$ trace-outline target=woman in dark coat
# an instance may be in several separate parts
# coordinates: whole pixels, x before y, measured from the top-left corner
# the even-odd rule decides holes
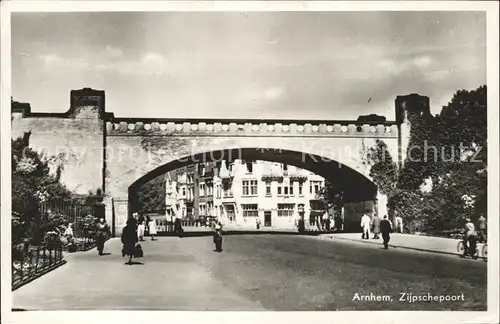
[[[132,264],[132,258],[134,255],[136,245],[138,242],[137,230],[136,229],[135,220],[129,219],[126,226],[124,227],[121,238],[122,245],[123,243],[122,256],[128,255],[129,259],[128,264]]]

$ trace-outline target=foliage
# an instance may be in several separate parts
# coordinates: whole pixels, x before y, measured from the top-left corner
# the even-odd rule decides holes
[[[143,213],[152,212],[156,212],[165,213],[166,183],[164,175],[161,175],[142,185],[137,191],[137,195],[139,204],[139,212]]]
[[[385,142],[379,139],[376,139],[375,146],[370,148],[368,152],[367,158],[371,165],[370,172],[370,176],[382,194],[389,195],[393,194],[398,177],[398,173],[397,164],[393,160],[391,155]]]
[[[335,210],[340,210],[343,205],[343,191],[331,182],[325,179],[325,183],[318,195],[318,199],[324,207],[325,209],[329,208],[333,208]]]
[[[22,220],[33,220],[40,216],[39,207],[42,202],[51,199],[70,199],[71,193],[64,185],[59,182],[62,166],[57,164],[55,172],[51,172],[51,165],[53,161],[42,154],[35,151],[29,147],[29,141],[30,133],[26,133],[23,137],[12,141],[12,210],[20,214]]]
[[[427,222],[423,210],[425,206],[424,196],[420,191],[395,188],[388,197],[388,208],[391,214],[395,214],[401,216],[406,227],[411,233],[425,230],[427,227]]]
[[[95,233],[96,229],[96,224],[98,220],[96,216],[90,215],[86,215],[80,225],[82,229],[84,237],[93,237]]]
[[[472,91],[460,90],[456,92],[452,99],[436,116],[417,118],[413,115],[407,157],[403,169],[397,172],[395,166],[382,141],[377,141],[376,145],[368,150],[366,160],[371,166],[370,175],[382,193],[387,194],[389,212],[395,212],[403,218],[408,229],[412,231],[423,230],[436,233],[441,231],[463,227],[463,218],[470,217],[476,219],[481,213],[486,216],[487,192],[487,126],[486,87],[482,86]],[[432,186],[429,192],[423,192],[420,188],[426,179],[430,179]],[[463,196],[473,197],[473,208],[467,208],[464,203]]]

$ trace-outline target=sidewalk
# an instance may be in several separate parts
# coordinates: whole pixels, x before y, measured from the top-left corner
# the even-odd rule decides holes
[[[162,237],[155,241],[140,242],[144,247],[145,254],[143,258],[137,259],[140,263],[132,266],[124,264],[127,260],[121,256],[121,244],[119,239],[111,239],[105,244],[105,256],[98,256],[95,249],[85,252],[74,253],[66,256],[67,264],[37,279],[13,292],[13,308],[30,310],[219,310],[264,310],[261,305],[231,291],[210,275],[208,271],[200,265],[199,259],[183,246],[179,238]],[[212,257],[221,257],[218,253]]]
[[[447,254],[458,255],[457,247],[459,240],[455,239],[417,235],[392,233],[389,244],[389,248],[393,247],[409,249],[428,252]],[[361,238],[361,233],[339,233],[337,234],[321,234],[320,237],[326,239],[337,239],[355,241],[370,244],[374,244],[383,245],[383,241],[381,235],[379,240],[373,239],[372,240],[373,234],[371,234],[371,238],[366,240]],[[483,244],[478,243],[479,253],[479,257],[482,257],[481,253]]]

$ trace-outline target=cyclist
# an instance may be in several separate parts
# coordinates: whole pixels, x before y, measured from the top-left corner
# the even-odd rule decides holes
[[[465,224],[463,241],[464,245],[464,256],[468,254],[472,256],[474,256],[476,252],[476,237],[477,235],[474,224],[468,217]]]

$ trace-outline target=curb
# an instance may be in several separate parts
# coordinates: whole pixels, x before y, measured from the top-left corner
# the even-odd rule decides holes
[[[451,255],[459,256],[460,254],[457,252],[449,252],[433,250],[420,248],[410,247],[398,245],[393,245],[389,244],[389,247],[406,249],[419,251],[423,252],[427,252],[440,254]],[[377,245],[382,245],[381,243],[369,241],[364,241],[348,238],[342,237],[328,236],[324,236],[322,237],[333,239],[337,239],[350,241],[363,243]]]

